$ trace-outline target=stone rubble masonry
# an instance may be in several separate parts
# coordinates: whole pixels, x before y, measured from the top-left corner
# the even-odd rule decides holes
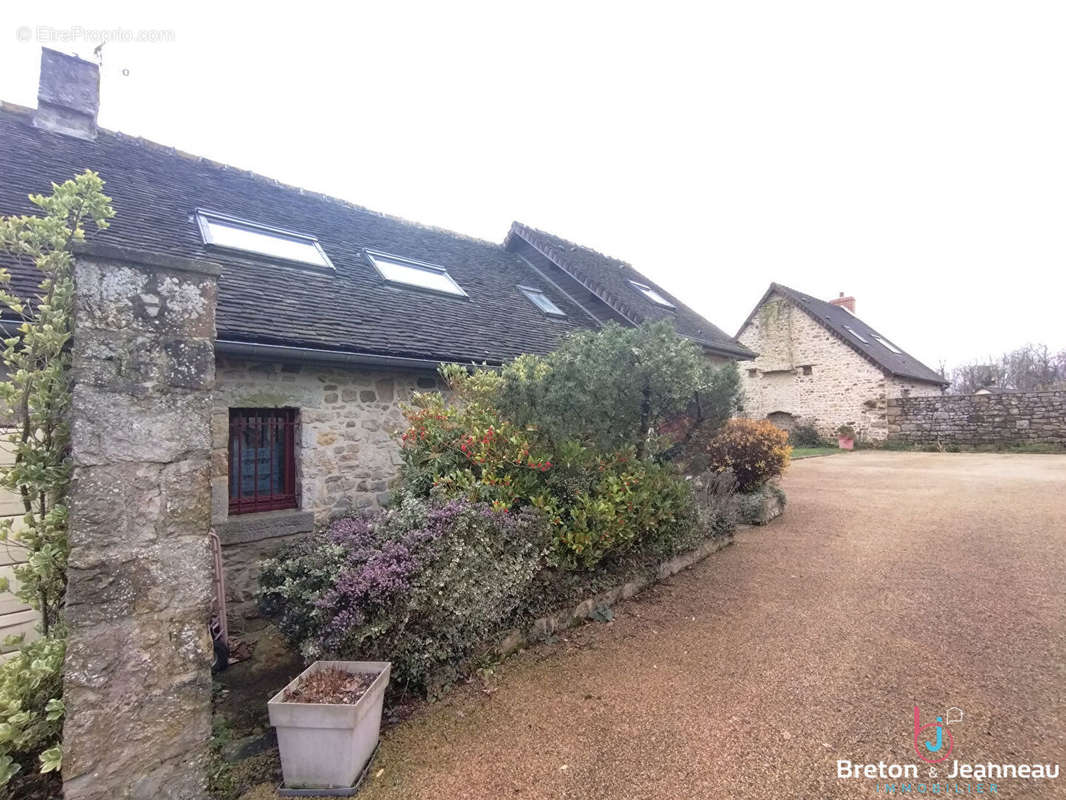
[[[1066,445],[1066,391],[1016,392],[981,395],[947,395],[936,397],[914,397],[893,399],[888,406],[888,439],[893,442],[918,445],[1002,446],[1032,444]]]
[[[208,626],[212,605],[213,566],[210,551],[210,423],[215,374],[214,345],[217,266],[203,262],[94,246],[79,249],[75,269],[74,385],[72,411],[73,482],[70,499],[70,555],[66,616],[70,629],[64,673],[64,793],[67,800],[203,799],[211,724],[211,643]]]
[[[907,392],[912,396],[940,396],[941,390],[938,385],[902,379],[889,375],[856,352],[788,299],[775,292],[762,306],[738,336],[739,341],[759,354],[755,360],[738,362],[745,397],[744,415],[758,419],[769,417],[778,423],[777,415],[788,414],[794,422],[810,422],[827,438],[835,437],[837,428],[845,424],[852,425],[860,439],[880,441],[888,435],[887,406],[889,401]]]
[[[255,598],[259,561],[337,514],[382,505],[396,485],[401,461],[397,433],[406,427],[400,404],[409,401],[413,392],[438,389],[438,381],[434,372],[260,361],[218,355],[217,368],[218,382],[211,422],[213,523],[222,543],[229,617],[234,631],[248,630],[258,625]],[[244,407],[297,407],[299,430],[296,457],[299,510],[228,515],[228,461],[229,409]]]

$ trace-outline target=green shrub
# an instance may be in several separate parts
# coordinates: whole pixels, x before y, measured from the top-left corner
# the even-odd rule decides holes
[[[592,568],[607,555],[618,555],[642,543],[659,541],[665,545],[682,535],[694,525],[692,492],[687,482],[670,467],[638,460],[629,452],[596,459],[586,487],[568,494],[556,493],[552,511],[556,522],[555,543],[556,563],[569,567]]]
[[[544,357],[525,355],[502,368],[495,402],[503,416],[522,428],[534,428],[551,442],[577,441],[602,453],[631,449],[640,457],[654,456],[671,443],[648,434],[685,413],[695,427],[717,428],[739,408],[739,375],[733,362],[718,368],[711,365],[697,343],[679,335],[669,322],[661,321],[628,329],[611,323],[600,330],[576,332],[565,338],[558,349]]]
[[[731,470],[736,478],[739,491],[750,492],[781,474],[788,464],[791,450],[787,443],[787,433],[766,420],[733,419],[706,442],[698,441],[694,459],[702,466],[716,471]]]
[[[410,427],[402,435],[403,479],[405,490],[418,498],[459,499],[490,504],[496,510],[516,510],[530,505],[542,511],[552,531],[551,563],[572,568],[591,568],[608,555],[622,553],[648,538],[672,539],[692,520],[690,491],[675,468],[638,458],[633,447],[606,453],[575,439],[556,440],[535,425],[517,426],[494,407],[502,377],[483,369],[471,373],[453,366],[441,370],[452,392],[448,399],[438,393],[416,394],[405,412]],[[527,360],[522,368],[537,371],[532,361]]]
[[[671,538],[688,519],[685,512],[691,501],[687,485],[672,467],[639,460],[631,450],[601,455],[575,442],[563,442],[552,456],[545,446],[533,442],[529,431],[519,431],[500,417],[481,418],[482,412],[474,407],[446,404],[439,395],[416,398],[417,407],[407,411],[411,426],[403,436],[404,484],[410,494],[442,500],[463,498],[471,502],[486,503],[496,510],[516,510],[531,506],[542,511],[552,531],[551,563],[572,568],[591,568],[610,553],[621,553],[647,537]]]
[[[0,266],[0,305],[6,318],[17,321],[17,334],[4,339],[0,354],[5,379],[0,382],[0,405],[19,422],[7,437],[11,461],[0,469],[0,485],[21,498],[23,514],[0,521],[0,547],[10,541],[27,551],[24,563],[13,565],[11,572],[17,584],[16,596],[39,613],[40,640],[21,645],[19,652],[0,665],[0,790],[18,773],[55,772],[61,768],[62,669],[65,646],[62,622],[69,552],[67,494],[71,478],[70,439],[71,367],[70,340],[73,328],[74,288],[74,245],[86,241],[88,230],[104,230],[115,213],[98,175],[88,170],[61,184],[52,183],[52,194],[28,196],[40,214],[0,217],[0,251],[8,261],[33,264],[40,273],[33,302],[27,302],[26,292],[12,290],[9,270]],[[8,577],[0,576],[0,593],[11,590]]]
[[[471,657],[500,633],[524,599],[536,571],[541,568],[548,539],[542,516],[530,508],[518,513],[494,510],[488,505],[461,501],[428,504],[408,498],[397,508],[371,516],[336,519],[325,531],[295,544],[261,565],[260,604],[264,613],[278,620],[280,631],[309,659],[331,657],[348,660],[390,660],[393,664],[394,686],[401,691],[422,691],[458,677]]]
[[[792,428],[788,435],[789,444],[793,447],[818,447],[829,446],[830,442],[820,434],[815,426],[812,422],[805,421],[801,421]],[[835,446],[835,442],[831,443]]]
[[[27,773],[34,769],[46,772],[59,768],[59,749],[57,745],[61,735],[63,713],[62,690],[62,668],[66,642],[60,629],[51,634],[24,645],[9,659],[0,664],[0,787],[4,786],[17,772]]]
[[[544,473],[553,467],[550,451],[535,442],[528,431],[519,429],[504,419],[472,385],[477,379],[450,373],[457,399],[448,403],[440,393],[417,393],[404,411],[409,426],[402,436],[402,476],[405,491],[417,497],[439,496],[447,498],[464,496],[473,501],[490,503],[497,511],[529,504],[531,498],[545,492]]]

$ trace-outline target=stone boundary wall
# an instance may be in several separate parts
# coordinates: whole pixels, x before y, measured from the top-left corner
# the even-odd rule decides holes
[[[75,266],[75,313],[73,343],[72,455],[74,470],[70,499],[70,546],[66,618],[70,628],[64,670],[63,780],[65,800],[199,800],[205,796],[211,720],[211,639],[208,628],[212,605],[213,565],[210,549],[210,422],[215,374],[214,345],[217,265],[95,246],[80,251]]]
[[[888,442],[919,445],[1001,446],[1032,444],[1046,444],[1066,446],[1066,391],[1049,392],[1015,392],[979,395],[946,395],[931,397],[911,397],[892,400],[888,405]]]

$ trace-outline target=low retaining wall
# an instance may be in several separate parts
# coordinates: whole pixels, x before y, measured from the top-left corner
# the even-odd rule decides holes
[[[980,395],[950,395],[902,398],[889,401],[887,410],[888,442],[919,445],[1006,446],[1024,444],[1045,444],[1066,446],[1066,391],[1051,392],[1016,392]]]
[[[514,629],[508,632],[497,648],[499,655],[506,656],[530,644],[547,638],[557,632],[571,628],[591,618],[602,609],[610,607],[621,600],[633,597],[651,585],[667,578],[691,566],[732,543],[733,535],[711,538],[692,550],[674,557],[660,564],[654,577],[637,578],[613,589],[592,596],[572,607],[538,619],[526,630]]]
[[[787,500],[785,493],[777,484],[770,482],[752,492],[738,494],[739,512],[739,520],[742,524],[751,525],[765,525],[783,513]]]

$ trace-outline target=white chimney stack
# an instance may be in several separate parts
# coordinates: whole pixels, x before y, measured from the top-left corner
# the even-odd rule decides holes
[[[38,98],[38,105],[33,122],[35,127],[78,138],[91,140],[96,138],[100,78],[98,64],[42,47],[42,52]]]

